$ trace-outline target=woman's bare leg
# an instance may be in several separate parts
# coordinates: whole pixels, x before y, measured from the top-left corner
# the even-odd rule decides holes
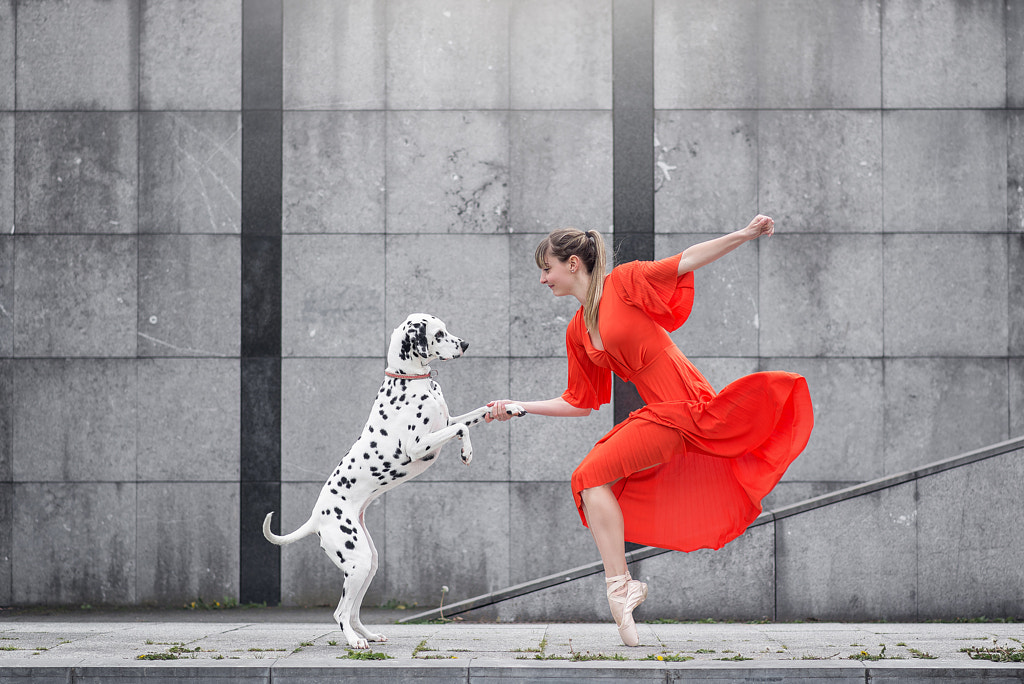
[[[611,483],[583,490],[581,494],[584,512],[588,525],[599,551],[604,567],[606,577],[613,577],[626,574],[627,570],[624,546],[624,524],[621,509],[611,489]]]

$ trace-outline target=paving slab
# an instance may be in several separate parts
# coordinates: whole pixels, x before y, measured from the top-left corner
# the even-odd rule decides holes
[[[372,644],[370,651],[355,651],[347,647],[343,633],[332,624],[330,608],[304,609],[263,608],[210,611],[0,609],[0,682],[177,682],[230,680],[240,682],[334,682],[348,679],[370,682],[564,682],[581,680],[647,682],[915,682],[1024,682],[1024,662],[993,662],[973,659],[967,649],[1001,648],[1024,654],[1024,623],[1000,622],[940,623],[790,623],[656,622],[639,624],[640,647],[623,647],[612,623],[515,623],[460,620],[396,624],[403,611],[364,610],[364,622],[389,640]]]

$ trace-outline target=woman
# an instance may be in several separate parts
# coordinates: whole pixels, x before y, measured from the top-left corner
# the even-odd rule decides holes
[[[606,276],[604,243],[597,231],[555,230],[538,245],[535,258],[541,270],[541,281],[556,296],[573,296],[582,304],[567,328],[568,388],[560,397],[541,401],[515,401],[532,414],[552,416],[584,416],[611,400],[611,372],[636,385],[645,404],[601,439],[572,474],[572,490],[583,524],[589,527],[602,559],[610,608],[624,644],[638,646],[638,636],[632,612],[647,596],[647,584],[631,579],[625,561],[624,541],[683,551],[720,547],[741,534],[761,512],[760,502],[806,445],[813,423],[812,407],[805,379],[793,373],[763,372],[740,378],[717,394],[668,336],[688,318],[693,300],[693,272],[752,239],[775,232],[773,219],[759,214],[742,230],[695,245],[668,259],[620,265]],[[513,400],[495,400],[489,420],[509,420],[504,406]]]

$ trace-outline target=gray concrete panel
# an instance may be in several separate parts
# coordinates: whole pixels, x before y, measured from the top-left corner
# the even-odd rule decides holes
[[[138,164],[138,118],[135,114],[98,112],[60,112],[56,113],[21,113],[16,116],[15,139],[15,219],[17,233],[135,233],[137,224]]]
[[[0,359],[0,483],[13,481],[13,418],[14,396],[14,362],[9,359]]]
[[[763,511],[769,512],[813,498],[829,494],[835,491],[859,484],[859,481],[791,481],[784,478],[761,502]]]
[[[180,482],[138,483],[137,553],[139,560],[137,571],[137,602],[163,605],[182,606],[201,599],[207,604],[238,598],[239,532],[239,492],[237,483]],[[203,472],[194,472],[193,476],[203,477]]]
[[[388,3],[386,11],[387,49],[387,107],[392,110],[413,109],[507,109],[509,102],[509,1],[495,0],[484,3],[468,0],[452,3],[439,0],[395,0]]]
[[[148,0],[142,5],[139,30],[140,73],[139,78],[139,107],[150,110],[237,110],[241,107],[242,8],[240,3],[229,0]]]
[[[137,411],[138,419],[137,442],[138,481],[237,481],[239,476],[240,422],[240,371],[238,359],[156,359],[137,363],[138,390]]]
[[[884,408],[883,361],[875,358],[824,359],[780,358],[765,361],[770,368],[783,369],[803,375],[807,380],[814,409],[815,424],[806,448],[786,472],[785,480],[821,482],[838,481],[857,483],[884,476],[883,443]],[[806,498],[827,492],[808,493]]]
[[[749,620],[773,619],[775,610],[774,559],[775,533],[772,525],[760,525],[749,529],[742,535],[719,550],[703,549],[684,554],[676,552],[659,555],[639,562],[631,573],[634,578],[649,583],[649,597],[639,612],[644,620],[670,619],[675,620],[697,620],[711,618],[718,620],[738,619]]]
[[[510,224],[515,232],[547,233],[558,228],[575,227],[584,230],[594,229],[606,235],[612,225],[612,120],[609,112],[540,112],[513,112],[510,117],[510,191],[509,206]]]
[[[885,364],[885,421],[884,474],[890,475],[1008,439],[1007,429],[1009,413],[1006,360],[1001,359],[953,358],[930,359],[886,359]]]
[[[328,236],[324,235],[287,235],[283,237],[282,292],[282,352],[283,356],[377,356],[385,353],[391,328],[384,329],[385,271],[384,237],[375,235]]]
[[[386,35],[385,30],[385,3],[366,1],[340,4],[329,0],[283,2],[283,100],[285,109],[383,109],[385,94]]]
[[[0,111],[13,111],[15,106],[15,31],[14,0],[4,0],[0,5]]]
[[[563,621],[595,621],[608,624],[608,629],[616,635],[606,595],[606,586],[603,573],[599,573],[578,579],[572,582],[556,585],[550,588],[501,602],[495,606],[496,618],[499,622],[529,622],[549,619]],[[642,606],[635,612],[639,625],[643,618],[646,607]],[[473,611],[473,615],[484,611]]]
[[[1007,353],[1008,329],[1007,309],[1008,273],[1007,238],[1003,235],[945,235],[941,236],[887,235],[884,239],[884,320],[876,332],[884,329],[886,356],[1002,356]]]
[[[1009,286],[1008,301],[1009,341],[1009,355],[1014,356],[1024,356],[1024,234],[1018,235],[1010,234],[1008,238],[1009,247],[1008,260],[1008,282]]]
[[[764,6],[757,14],[760,41],[744,48],[758,52],[758,105],[763,108],[878,108],[881,103],[880,49],[881,43],[880,4],[871,0],[845,0],[822,3],[811,0],[788,0]]]
[[[1017,451],[974,464],[968,468],[954,469],[921,479],[918,484],[919,617],[923,619],[962,617],[1012,618],[1024,613],[1024,597],[1020,590],[1024,583],[1024,530],[1019,522],[1024,514],[1024,500],[1019,496],[1024,487],[1024,452]]]
[[[1024,359],[1018,359],[1009,360],[1010,420],[1010,436],[1024,436]]]
[[[14,361],[13,444],[14,448],[13,479],[18,482],[51,482],[135,480],[136,465],[137,376],[134,361],[110,359],[27,359]]]
[[[133,0],[87,0],[71,3],[58,0],[45,0],[38,2],[18,3],[16,15],[16,37],[17,108],[21,110],[64,109],[132,110],[137,106],[139,73],[137,32],[139,19],[138,3]]]
[[[383,112],[284,112],[282,177],[283,207],[282,228],[285,233],[384,233],[385,179],[385,116]]]
[[[13,355],[13,343],[15,322],[12,314],[15,310],[15,282],[14,259],[16,238],[4,235],[0,237],[0,357],[9,357]]]
[[[1007,116],[1008,123],[1007,152],[1007,231],[1019,233],[1024,232],[1024,112],[1018,111],[1008,111]],[[1024,12],[1017,13],[1024,16]]]
[[[1006,55],[1007,61],[1006,67],[1007,107],[1024,108],[1024,15],[1019,6],[1012,2],[1007,4],[1005,16]]]
[[[388,334],[412,312],[431,313],[445,322],[449,331],[470,343],[470,353],[474,358],[493,357],[502,358],[508,356],[509,302],[509,239],[502,235],[388,235],[387,242],[387,270],[386,277]]]
[[[385,363],[382,358],[363,359],[359,358],[330,359],[320,358],[301,358],[282,360],[281,477],[284,482],[301,481],[321,485],[356,441],[366,421],[383,378]]]
[[[169,113],[141,113],[139,121],[139,233],[239,233],[241,229],[241,119],[237,112],[173,112]]]
[[[1006,112],[998,110],[899,110],[883,112],[884,184],[883,206],[886,232],[1003,232],[1006,228],[1006,165],[1007,159]]]
[[[654,76],[656,109],[752,108],[757,106],[759,25],[756,12],[747,0],[731,0],[709,3],[698,0],[654,0]]]
[[[239,354],[241,331],[241,244],[238,236],[200,235],[144,235],[139,237],[139,256],[138,352],[139,356],[230,356]]]
[[[761,354],[769,356],[880,356],[883,350],[882,328],[883,312],[883,243],[881,235],[778,235],[758,242],[760,256],[759,321],[759,347]]]
[[[282,604],[288,606],[324,606],[323,623],[332,623],[332,612],[341,598],[344,576],[323,550],[314,535],[282,548]],[[273,526],[274,531],[291,532],[303,524],[308,518],[319,495],[322,483],[287,483],[282,486],[282,511],[275,511]],[[385,602],[385,569],[388,564],[385,530],[385,500],[381,498],[372,502],[365,512],[365,520],[369,534],[378,553],[379,569],[364,598],[363,606],[374,606]]]
[[[758,245],[745,245],[719,260],[699,269],[694,275],[694,301],[691,313],[685,324],[669,335],[686,356],[755,356],[758,352],[759,307],[758,302]],[[656,235],[656,258],[664,258],[676,254],[695,244],[721,236],[721,234]]]
[[[779,520],[776,524],[777,620],[830,619],[856,620],[864,616],[887,621],[917,619],[916,489],[912,482]]]
[[[14,484],[12,601],[17,605],[57,604],[130,605],[137,601],[136,579],[137,575],[136,520],[137,491],[135,483],[113,482],[67,483],[45,482]],[[46,539],[50,543],[40,544],[39,539]]]
[[[16,239],[14,258],[15,269],[14,288],[15,294],[13,351],[16,356],[134,356],[136,352],[137,300],[137,238],[125,236],[26,236]]]
[[[758,118],[758,169],[759,187],[758,208],[775,219],[778,232],[881,232],[883,223],[881,198],[882,188],[882,120],[879,111],[763,111]],[[807,2],[800,2],[801,11],[805,11]],[[813,4],[817,7],[834,7],[829,5]]]
[[[13,604],[12,595],[13,532],[13,495],[14,487],[11,482],[0,482],[0,604],[9,605]]]
[[[507,113],[474,111],[449,112],[433,111],[427,112],[393,111],[388,113],[387,170],[387,233],[493,233],[507,231],[509,195],[509,125]]]
[[[510,443],[511,447],[510,465],[511,479],[515,482],[546,481],[562,481],[569,484],[572,472],[594,445],[614,425],[613,406],[607,403],[602,409],[582,418],[567,418],[529,415],[511,423]],[[566,367],[563,359],[512,359],[510,395],[513,400],[543,400],[561,396],[566,387]]]
[[[450,588],[443,601],[455,602],[503,588],[509,585],[509,488],[507,483],[449,483],[414,481],[388,492],[386,503],[386,543],[388,561],[382,573],[386,578],[386,595],[405,602],[414,601],[424,608],[438,605],[442,598],[442,585]]]
[[[582,523],[574,502],[569,482],[535,482],[512,482],[510,489],[510,584],[518,584],[593,562],[599,559],[597,548],[589,531]]]
[[[511,109],[612,109],[612,0],[567,0],[555,3],[545,0],[521,0],[510,4],[509,59]]]
[[[1004,107],[1006,100],[1006,76],[1005,3],[959,2],[955,0],[893,0],[886,3],[882,15],[882,106],[887,108],[954,107]]]
[[[655,113],[655,226],[656,233],[724,233],[743,228],[756,213],[758,197],[758,167],[757,116],[749,111],[663,111]],[[727,3],[713,5],[717,9]]]
[[[15,226],[14,221],[15,155],[15,114],[0,112],[0,233],[6,234],[12,232]]]
[[[510,322],[509,335],[511,356],[516,357],[554,357],[564,360],[566,354],[565,339],[566,328],[579,306],[579,302],[571,296],[555,297],[548,288],[540,283],[541,272],[535,261],[535,251],[542,235],[514,235],[509,240],[510,257],[509,262],[510,273],[508,299]],[[607,251],[611,249],[612,235],[607,232],[602,232]],[[559,374],[564,381],[564,371]]]

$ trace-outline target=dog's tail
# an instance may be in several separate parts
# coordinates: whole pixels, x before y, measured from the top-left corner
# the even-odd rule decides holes
[[[280,536],[273,533],[270,527],[273,511],[265,517],[263,524],[263,532],[266,539],[272,543],[279,545],[286,545],[312,534],[316,531],[316,521],[313,515],[300,528],[289,534]]]

